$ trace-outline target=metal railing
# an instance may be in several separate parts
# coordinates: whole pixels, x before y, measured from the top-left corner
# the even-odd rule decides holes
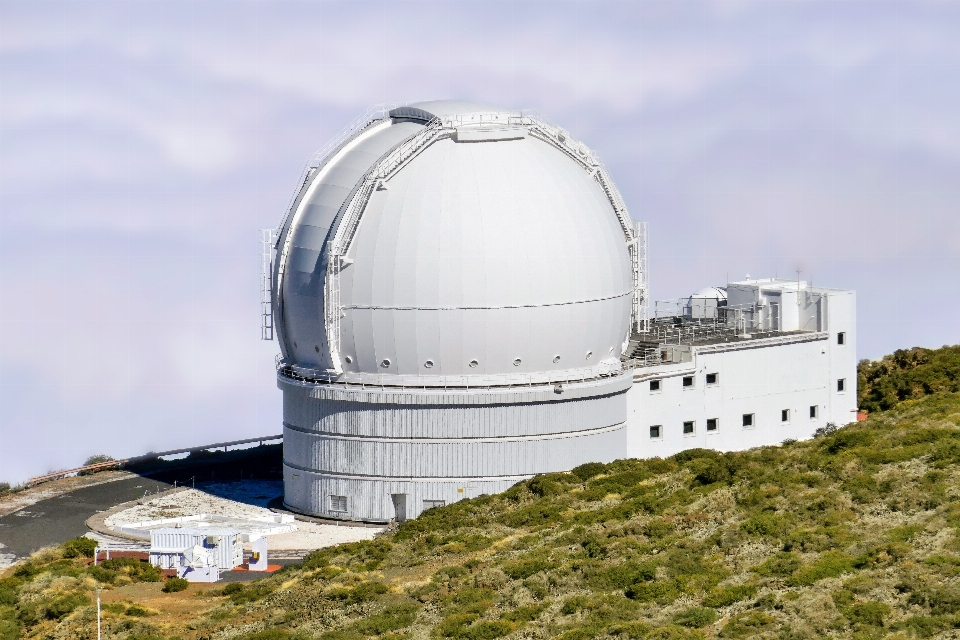
[[[588,368],[513,374],[462,375],[383,374],[375,373],[341,372],[309,368],[287,363],[279,353],[276,357],[276,367],[279,375],[296,381],[340,386],[345,388],[387,390],[466,390],[528,388],[600,381],[622,375],[637,366],[642,366],[638,360],[613,360]]]

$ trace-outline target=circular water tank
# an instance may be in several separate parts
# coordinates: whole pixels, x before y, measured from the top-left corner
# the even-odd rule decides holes
[[[280,231],[275,315],[284,361],[303,367],[349,374],[497,375],[592,368],[605,359],[618,358],[630,330],[633,284],[627,232],[603,188],[576,155],[524,127],[513,112],[475,103],[437,101],[406,106],[371,124],[347,141],[309,176],[284,227]],[[443,120],[446,133],[423,141],[430,121]],[[369,192],[358,193],[371,174],[384,175]],[[334,255],[338,237],[342,240],[343,255]]]

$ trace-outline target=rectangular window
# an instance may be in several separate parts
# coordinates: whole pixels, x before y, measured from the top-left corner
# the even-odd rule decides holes
[[[661,436],[661,425],[654,425],[650,427],[650,439],[659,439]]]
[[[754,414],[743,414],[742,419],[742,425],[745,427],[750,427],[754,426]]]
[[[347,513],[347,497],[339,495],[330,495],[330,512]]]
[[[649,390],[652,392],[656,392],[660,391],[660,387],[661,381],[659,380],[652,380],[649,384]]]
[[[839,332],[837,335],[837,344],[843,346],[841,345],[845,345],[845,332]]]
[[[690,388],[694,386],[694,378],[691,376],[686,376],[682,378],[682,386],[685,388]]]
[[[445,506],[445,500],[429,500],[425,499],[423,502],[423,510],[425,511],[432,508]]]
[[[818,416],[818,407],[817,405],[813,405],[809,407],[809,415],[811,419],[816,419]]]
[[[706,385],[714,385],[718,384],[718,373],[707,373],[706,376]]]
[[[840,392],[844,392],[845,390],[845,379],[838,379],[837,384],[837,391]]]
[[[709,432],[718,431],[718,418],[706,419],[706,430]]]
[[[781,422],[786,423],[788,423],[790,418],[790,410],[788,409],[783,409],[781,412]]]
[[[694,434],[694,421],[684,421],[683,424],[683,434],[685,435]]]

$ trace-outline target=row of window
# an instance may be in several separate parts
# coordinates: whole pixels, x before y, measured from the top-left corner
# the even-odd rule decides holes
[[[329,510],[334,513],[348,513],[347,497],[340,495],[329,495]],[[445,506],[446,500],[423,500],[423,511],[433,508]]]
[[[715,386],[719,384],[719,373],[709,373],[705,375],[706,386]],[[684,376],[682,379],[682,387],[686,389],[695,387],[695,376]],[[649,387],[650,392],[660,392],[662,380],[650,380]],[[846,391],[845,379],[837,379],[837,391],[842,392]]]
[[[682,431],[683,435],[692,435],[696,433],[696,421],[684,421],[682,424]],[[742,425],[745,429],[754,427],[756,423],[755,414],[742,414]],[[650,428],[650,439],[660,439],[664,433],[663,425],[652,425]],[[719,419],[715,418],[710,418],[706,420],[706,432],[717,432],[719,428]],[[781,423],[786,424],[790,422],[791,416],[791,409],[783,409],[781,412]],[[809,416],[811,420],[817,419],[819,412],[817,404],[809,406]]]
[[[719,383],[719,373],[708,373],[705,377],[706,386],[717,386]],[[684,376],[682,379],[682,387],[686,389],[695,388],[695,376]],[[657,392],[661,390],[661,380],[651,380],[649,384],[649,388],[651,392]]]

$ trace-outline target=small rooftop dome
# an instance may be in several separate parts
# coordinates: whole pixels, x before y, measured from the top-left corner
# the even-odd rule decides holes
[[[727,294],[724,289],[716,287],[706,287],[698,290],[690,296],[693,299],[711,299],[716,300],[719,302],[725,302],[727,299]]]

